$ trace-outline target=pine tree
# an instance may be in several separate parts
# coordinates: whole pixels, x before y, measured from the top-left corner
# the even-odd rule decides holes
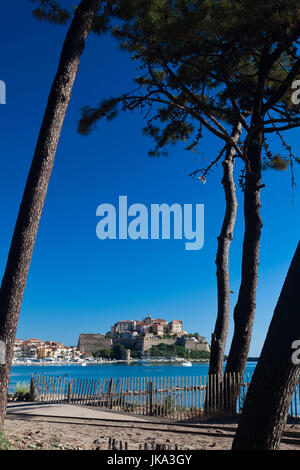
[[[67,108],[69,103],[74,82],[78,69],[80,57],[83,52],[88,34],[96,27],[101,0],[82,0],[77,9],[66,36],[62,50],[56,75],[49,96],[36,147],[26,184],[14,231],[7,262],[0,290],[0,340],[4,342],[6,349],[6,364],[0,364],[0,427],[3,427],[6,411],[7,395],[16,331],[28,273],[36,237],[45,199],[61,131]],[[64,24],[69,16],[68,12],[60,7],[57,2],[50,0],[39,0],[39,6],[33,13],[40,19],[47,19],[51,21]]]
[[[230,245],[233,238],[233,232],[236,220],[237,210],[237,201],[235,184],[234,179],[234,156],[235,152],[233,146],[227,146],[225,157],[222,163],[223,167],[223,175],[222,182],[224,190],[226,205],[223,223],[220,234],[218,238],[218,246],[216,258],[217,276],[217,297],[218,305],[217,316],[214,330],[211,340],[211,351],[208,375],[218,375],[218,384],[222,383],[223,373],[223,367],[226,343],[229,328],[230,316],[230,295],[229,256]],[[233,133],[232,138],[237,142],[241,132],[241,123],[239,123]]]
[[[209,169],[222,157],[224,150],[233,151],[243,160],[245,167],[243,178],[245,228],[242,263],[242,276],[238,299],[234,312],[234,333],[225,372],[236,372],[241,378],[244,373],[250,345],[256,302],[260,241],[262,225],[260,196],[262,185],[263,150],[267,148],[266,137],[268,133],[279,133],[300,125],[296,107],[291,104],[291,84],[300,73],[300,60],[297,54],[297,44],[300,33],[300,19],[297,1],[274,1],[254,2],[249,0],[237,1],[184,0],[148,2],[144,0],[120,1],[118,14],[119,22],[112,33],[120,40],[121,47],[132,53],[132,57],[140,64],[141,75],[136,78],[137,90],[117,98],[105,99],[96,107],[84,107],[78,130],[85,135],[93,128],[99,119],[115,117],[120,106],[121,110],[146,110],[150,114],[144,132],[154,138],[156,145],[150,155],[154,156],[163,153],[169,144],[192,139],[188,149],[194,148],[207,130],[225,143],[224,149],[211,165],[199,175],[203,178]],[[229,273],[224,269],[219,285],[221,302],[218,315],[221,327],[216,324],[217,338],[213,340],[212,369],[219,374],[224,352],[224,340],[227,334],[228,301],[229,297],[227,277]],[[231,135],[232,129],[237,123],[243,128],[243,141],[235,142]],[[267,150],[266,155],[269,166],[279,168],[283,161],[281,157],[275,157]],[[228,249],[218,260],[218,271],[222,273],[222,262],[228,269]]]
[[[300,319],[300,297],[298,293],[300,286],[300,243],[299,243],[288,272],[267,334],[265,342],[248,391],[246,397],[236,435],[233,444],[233,449],[274,450],[278,448],[287,418],[290,405],[300,373],[300,363],[297,353],[293,359],[293,344],[299,345]]]

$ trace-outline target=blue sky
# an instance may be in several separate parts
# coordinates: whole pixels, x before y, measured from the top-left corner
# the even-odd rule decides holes
[[[76,344],[80,332],[106,332],[113,323],[121,319],[140,318],[148,314],[168,320],[182,318],[185,330],[198,332],[209,339],[215,323],[216,307],[215,253],[224,210],[224,199],[221,184],[221,168],[217,166],[204,185],[188,177],[189,173],[214,159],[222,144],[207,134],[196,155],[185,151],[181,145],[170,148],[169,157],[149,158],[146,153],[154,146],[152,140],[142,135],[142,116],[138,114],[122,114],[112,122],[104,122],[88,137],[79,136],[76,131],[80,108],[87,104],[96,104],[101,98],[116,95],[132,87],[132,78],[137,74],[135,65],[112,38],[91,36],[88,40],[74,88],[57,153],[31,265],[18,328],[18,338],[36,337],[61,341],[67,344]],[[0,33],[2,46],[0,79],[7,83],[7,104],[0,106],[1,121],[0,200],[1,227],[0,236],[0,273],[2,277],[17,214],[49,91],[55,72],[66,28],[37,22],[31,15],[31,3],[21,1],[16,14],[14,4],[8,2],[3,8]],[[262,191],[262,213],[264,224],[262,236],[256,316],[250,355],[259,354],[284,279],[299,238],[299,188],[295,188],[295,202],[292,208],[290,169],[282,173],[270,171],[262,175],[266,186]],[[184,240],[99,240],[96,236],[96,207],[102,203],[117,204],[119,195],[127,195],[129,204],[142,203],[149,207],[151,203],[205,204],[205,244],[201,251],[185,251]],[[232,302],[234,308],[239,288],[243,230],[242,194],[238,188],[239,212],[230,255]],[[299,152],[298,130],[286,134],[295,152]],[[273,151],[280,151],[279,143],[274,140]],[[296,182],[300,180],[299,169],[295,168]],[[230,341],[233,324],[231,320]]]

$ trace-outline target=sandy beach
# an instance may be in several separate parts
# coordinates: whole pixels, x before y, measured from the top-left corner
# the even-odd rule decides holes
[[[108,450],[109,438],[128,443],[128,450],[137,450],[147,442],[149,450],[155,444],[168,444],[173,450],[176,446],[181,450],[230,450],[232,442],[237,425],[237,421],[192,423],[180,425],[166,422],[162,420],[154,420],[108,412],[103,412],[82,407],[67,405],[36,405],[31,406],[25,405],[9,406],[5,427],[5,433],[11,444],[11,449],[34,450]],[[282,450],[300,450],[300,423],[295,422],[287,424],[280,448]]]

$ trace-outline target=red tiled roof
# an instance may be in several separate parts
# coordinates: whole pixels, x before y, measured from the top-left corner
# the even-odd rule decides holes
[[[116,323],[118,323],[127,322],[125,323],[129,322],[132,322],[133,324],[134,320],[122,320]]]
[[[30,339],[23,341],[27,343],[30,342],[37,342],[44,343],[44,341],[39,339],[32,338]]]

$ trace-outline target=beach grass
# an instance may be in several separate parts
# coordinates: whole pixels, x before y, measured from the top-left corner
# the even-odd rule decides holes
[[[20,401],[25,401],[29,399],[30,391],[30,386],[27,382],[23,381],[25,382],[17,382],[16,386],[15,386],[13,394],[13,398],[14,398]]]
[[[5,435],[3,431],[0,430],[0,450],[9,450],[11,447],[11,445],[9,441]]]

